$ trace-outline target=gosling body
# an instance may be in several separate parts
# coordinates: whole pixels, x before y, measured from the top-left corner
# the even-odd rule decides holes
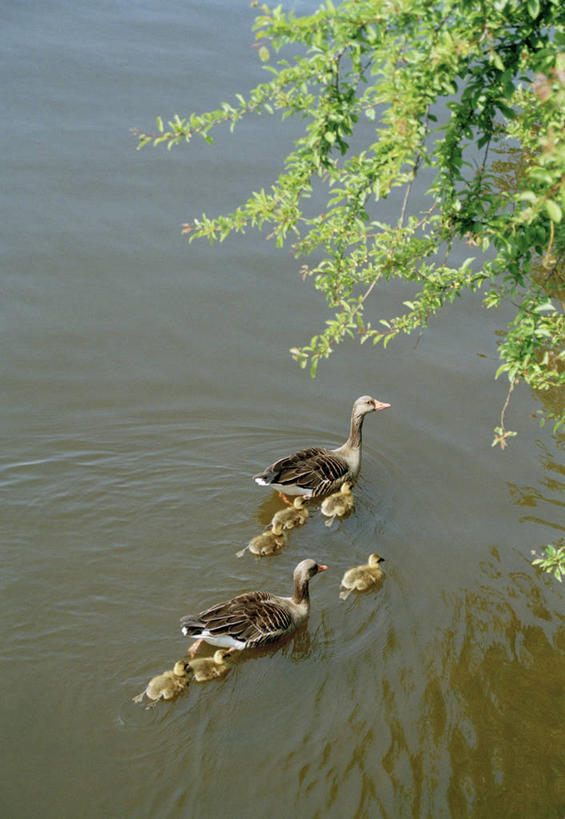
[[[258,556],[269,556],[277,553],[282,549],[286,542],[286,536],[283,531],[283,527],[278,521],[268,530],[252,538],[246,547],[236,553],[236,557],[242,557],[247,550]]]
[[[193,673],[195,682],[204,682],[223,677],[229,671],[229,667],[224,658],[227,653],[226,649],[218,649],[212,657],[198,658],[191,659],[188,663]]]
[[[285,530],[289,530],[304,524],[309,516],[308,508],[307,510],[303,496],[296,496],[293,501],[293,505],[289,508],[283,509],[275,513],[271,522],[272,527],[279,525]]]
[[[384,559],[383,557],[374,553],[368,557],[368,563],[348,570],[344,574],[341,583],[341,587],[340,598],[345,600],[352,591],[366,591],[379,585],[385,575],[380,566]]]
[[[139,694],[133,698],[133,702],[142,702],[144,695],[155,704],[160,700],[171,700],[179,694],[187,687],[189,679],[188,670],[189,666],[187,662],[179,659],[172,670],[166,671],[150,680],[146,688]]]
[[[352,481],[345,481],[341,487],[340,491],[335,493],[324,500],[321,505],[321,513],[330,519],[326,522],[326,526],[331,526],[336,518],[342,518],[354,509],[354,500],[352,492]]]

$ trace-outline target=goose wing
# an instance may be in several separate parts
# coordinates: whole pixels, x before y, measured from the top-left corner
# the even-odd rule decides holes
[[[204,629],[212,636],[227,636],[250,645],[258,645],[278,639],[293,630],[295,624],[287,601],[265,592],[250,592],[238,596],[228,601],[216,605],[194,616],[190,615],[181,619],[181,627],[186,635],[198,636]]]
[[[322,495],[332,491],[334,487],[340,486],[349,474],[349,467],[345,459],[330,450],[319,448],[311,448],[296,452],[275,462],[262,473],[253,477],[261,479],[261,483],[272,484],[282,487],[297,487],[316,496]]]

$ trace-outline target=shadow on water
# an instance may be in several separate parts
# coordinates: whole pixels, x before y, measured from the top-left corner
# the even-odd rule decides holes
[[[425,637],[426,626],[419,625],[414,662],[406,663],[408,634],[392,624],[384,652],[385,666],[382,687],[385,720],[391,736],[380,762],[390,778],[392,794],[367,797],[377,802],[383,816],[395,816],[386,807],[402,805],[401,814],[415,817],[444,815],[442,806],[448,806],[450,816],[490,817],[495,815],[563,818],[565,808],[565,615],[555,603],[563,589],[554,579],[531,570],[506,571],[500,551],[492,545],[489,559],[480,562],[476,587],[443,592],[444,622],[435,627],[435,634]],[[522,515],[519,522],[541,524],[550,532],[565,532],[562,518],[565,468],[558,458],[565,439],[554,435],[555,451],[541,442],[537,444],[544,473],[537,486],[508,484],[511,500],[521,509],[536,509],[539,513]]]
[[[481,566],[483,581],[477,589],[443,593],[451,621],[427,642],[420,655],[421,669],[400,666],[383,677],[383,691],[390,742],[381,762],[393,786],[393,803],[402,806],[401,815],[418,817],[444,815],[441,805],[449,806],[449,816],[527,816],[562,817],[565,806],[565,695],[562,688],[565,677],[565,616],[551,615],[535,579],[520,571],[505,576],[499,571],[497,551],[493,547],[491,560]],[[385,651],[385,656],[396,651],[394,640]],[[383,816],[392,815],[381,804]]]

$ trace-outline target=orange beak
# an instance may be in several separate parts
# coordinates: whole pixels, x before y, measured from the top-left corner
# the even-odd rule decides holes
[[[386,409],[391,407],[391,403],[381,402],[375,399],[374,404],[374,410],[377,411]]]

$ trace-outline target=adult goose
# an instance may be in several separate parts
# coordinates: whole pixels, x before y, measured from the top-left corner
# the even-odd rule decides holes
[[[232,599],[214,606],[198,614],[185,616],[180,620],[182,633],[188,637],[197,638],[189,650],[189,655],[194,657],[203,640],[212,645],[230,649],[230,651],[261,646],[289,635],[307,618],[309,611],[309,580],[318,573],[326,570],[327,566],[310,559],[299,562],[294,571],[294,594],[290,597],[282,597],[266,592],[255,591],[242,594]]]
[[[355,481],[359,473],[361,462],[362,425],[366,414],[390,408],[389,404],[366,395],[358,398],[353,405],[349,436],[343,445],[335,449],[328,449],[317,447],[302,450],[276,461],[263,472],[253,476],[258,485],[271,486],[284,495],[302,495],[308,498],[322,497],[337,491],[345,480]]]

